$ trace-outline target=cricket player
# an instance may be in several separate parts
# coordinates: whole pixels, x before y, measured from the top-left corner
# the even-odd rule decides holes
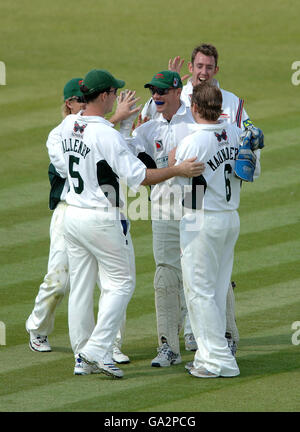
[[[68,188],[68,184],[66,180],[61,178],[56,171],[52,162],[49,166],[49,178],[51,186],[49,201],[49,207],[53,212],[50,227],[50,246],[48,262],[48,269],[42,284],[40,285],[33,309],[26,322],[26,329],[30,336],[29,346],[33,351],[40,352],[51,352],[51,347],[48,339],[48,335],[53,331],[56,307],[60,304],[68,289],[68,262],[63,232],[63,223],[66,206],[65,198]],[[76,113],[85,107],[80,89],[82,78],[73,78],[64,85],[63,93],[64,103],[62,107],[62,113],[63,117]],[[56,136],[59,132],[59,128],[55,128],[50,133],[46,144],[50,158],[55,156],[56,150],[55,150]]]
[[[217,87],[208,82],[194,86],[192,98],[192,113],[200,130],[185,138],[179,145],[176,152],[177,163],[196,152],[198,161],[203,161],[206,167],[201,177],[204,190],[204,196],[199,205],[190,205],[190,211],[185,214],[180,223],[181,258],[184,290],[192,329],[198,346],[193,363],[186,366],[190,374],[199,378],[232,377],[240,374],[236,360],[229,348],[225,337],[226,323],[226,298],[232,271],[234,255],[234,247],[239,234],[239,216],[237,211],[240,199],[241,180],[234,175],[236,159],[238,159],[241,130],[234,125],[219,120],[222,113],[222,93]],[[183,186],[193,183],[184,179],[178,179]],[[259,157],[257,157],[257,167],[260,171]]]
[[[153,241],[153,250],[156,267],[154,282],[158,345],[158,353],[151,363],[152,367],[166,367],[181,363],[179,340],[179,332],[182,326],[183,310],[186,309],[183,290],[180,257],[180,248],[179,225],[181,214],[176,215],[176,206],[173,201],[173,189],[174,179],[170,179],[151,188],[151,210]],[[150,158],[153,164],[159,168],[167,167],[169,163],[168,158],[169,152],[175,148],[183,138],[193,132],[197,126],[190,110],[181,99],[182,82],[177,72],[165,70],[154,75],[151,81],[144,85],[149,89],[159,115],[133,130],[132,138],[126,139],[131,149],[143,160],[145,153]]]
[[[59,126],[51,130],[46,144],[51,162],[49,169],[49,176],[51,187],[49,201],[49,207],[53,212],[50,227],[50,247],[47,273],[36,297],[34,308],[26,322],[26,328],[30,336],[29,347],[35,352],[51,352],[51,347],[48,338],[54,327],[55,312],[69,288],[69,270],[67,254],[64,236],[64,227],[63,223],[66,207],[65,197],[69,187],[67,179],[62,177],[58,174],[58,170],[64,170],[64,161],[59,157],[58,146],[61,147],[61,127]],[[86,106],[80,88],[83,78],[73,78],[64,85],[63,93],[64,103],[62,107],[62,113],[63,119],[70,114],[76,114]],[[135,92],[129,92],[126,98],[119,104],[115,113],[111,118],[112,122],[117,123],[125,119],[130,115],[138,113],[140,107],[131,110],[133,104],[139,100],[135,96]],[[116,338],[113,353],[113,359],[118,363],[126,363],[130,361],[129,357],[122,353],[121,348],[125,330],[126,317],[125,316]],[[79,364],[75,371],[76,375],[83,375],[91,369],[83,364]]]
[[[191,107],[191,98],[194,86],[202,82],[207,81],[219,85],[215,78],[219,71],[217,50],[213,45],[207,44],[202,44],[194,48],[188,66],[191,77],[183,88],[181,94],[181,99],[187,107]],[[244,107],[244,101],[232,93],[220,88],[222,95],[222,111],[220,118],[229,123],[236,124],[239,128],[243,129],[252,123]],[[234,355],[239,341],[239,334],[235,319],[235,300],[232,285],[230,282],[227,301],[227,326],[226,330],[228,341]],[[187,351],[195,351],[197,347],[191,328],[188,316],[186,316],[184,329],[185,343]],[[155,118],[159,116],[156,105],[152,97],[145,105],[141,113],[142,119]],[[173,61],[169,60],[169,68],[179,72],[184,61],[180,61],[180,57],[176,57]]]
[[[135,191],[141,185],[153,185],[177,175],[198,176],[202,171],[203,163],[194,163],[192,158],[176,166],[159,169],[149,169],[137,158],[132,154],[123,138],[103,116],[111,112],[117,96],[117,90],[125,85],[124,81],[116,79],[106,70],[94,69],[85,76],[81,89],[87,104],[85,110],[76,115],[70,115],[61,123],[61,133],[62,139],[61,154],[65,161],[66,173],[70,187],[66,197],[67,207],[65,215],[65,234],[70,271],[69,319],[69,331],[71,344],[75,357],[75,369],[78,363],[85,363],[92,368],[91,372],[100,372],[116,378],[122,378],[124,372],[116,366],[112,358],[113,344],[135,286],[135,260],[128,222],[122,215],[121,207],[125,201],[119,183],[119,179],[126,179],[127,185]],[[95,327],[90,312],[94,289],[99,274],[101,289],[97,319]]]

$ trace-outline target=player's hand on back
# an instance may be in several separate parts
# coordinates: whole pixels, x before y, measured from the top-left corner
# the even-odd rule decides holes
[[[185,160],[182,162],[177,166],[179,171],[178,176],[187,177],[196,177],[200,175],[204,172],[205,168],[205,164],[201,162],[195,162],[197,159],[197,157],[193,157],[195,158],[190,158]]]

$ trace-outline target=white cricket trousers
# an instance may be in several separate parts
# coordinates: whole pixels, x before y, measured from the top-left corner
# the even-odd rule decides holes
[[[193,363],[196,368],[202,366],[211,372],[224,377],[235,376],[239,374],[239,369],[235,359],[230,350],[225,336],[226,326],[226,299],[233,266],[234,249],[239,233],[239,216],[237,211],[210,212],[198,213],[199,220],[195,223],[196,214],[190,214],[183,217],[180,224],[180,235],[182,254],[181,258],[184,290],[192,329],[198,346]],[[194,225],[190,224],[193,220]]]
[[[133,293],[135,286],[135,264],[133,247],[129,231],[129,225],[127,221],[128,229],[125,236],[117,209],[91,209],[68,206],[65,217],[65,232],[70,272],[70,288],[68,317],[70,341],[74,354],[81,352],[91,360],[95,361],[111,360],[113,344],[126,312],[127,305]],[[101,293],[99,300],[97,321],[95,326],[94,316],[90,312],[93,308],[93,296],[98,274],[100,279]]]
[[[48,268],[42,284],[40,285],[38,294],[35,300],[34,308],[26,322],[26,327],[27,331],[31,331],[41,335],[49,335],[53,330],[54,326],[55,312],[57,307],[60,303],[65,295],[69,287],[68,259],[67,254],[64,236],[64,218],[67,205],[65,202],[60,202],[55,209],[51,218],[50,231],[50,246],[48,262]]]

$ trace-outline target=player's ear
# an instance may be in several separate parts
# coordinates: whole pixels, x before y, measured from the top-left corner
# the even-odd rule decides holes
[[[190,73],[193,73],[193,65],[190,61],[188,64],[188,69]]]
[[[219,71],[219,66],[216,66],[215,69],[214,75],[216,75]]]
[[[71,102],[68,98],[65,102],[66,107],[70,110],[71,110],[72,104],[72,100]]]
[[[99,99],[100,97],[100,101],[103,102],[108,98],[109,94],[110,93],[104,92],[103,92],[99,94],[98,97]]]
[[[198,113],[198,109],[196,104],[194,103],[192,103],[191,106],[191,111],[194,118],[195,118],[195,115],[196,117]]]

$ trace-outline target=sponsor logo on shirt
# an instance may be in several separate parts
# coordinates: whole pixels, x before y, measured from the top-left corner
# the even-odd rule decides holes
[[[162,140],[155,140],[155,147],[157,152],[162,151],[163,149],[163,145]]]
[[[84,131],[87,125],[88,124],[85,124],[79,125],[77,121],[75,121],[73,130],[75,131],[73,132],[80,132],[82,135]]]
[[[164,157],[157,158],[156,162],[157,168],[163,168],[168,167],[168,155],[166,156],[162,156]]]
[[[223,140],[226,141],[227,141],[227,135],[225,129],[223,129],[221,134],[219,134],[215,132],[214,133],[219,143]]]

